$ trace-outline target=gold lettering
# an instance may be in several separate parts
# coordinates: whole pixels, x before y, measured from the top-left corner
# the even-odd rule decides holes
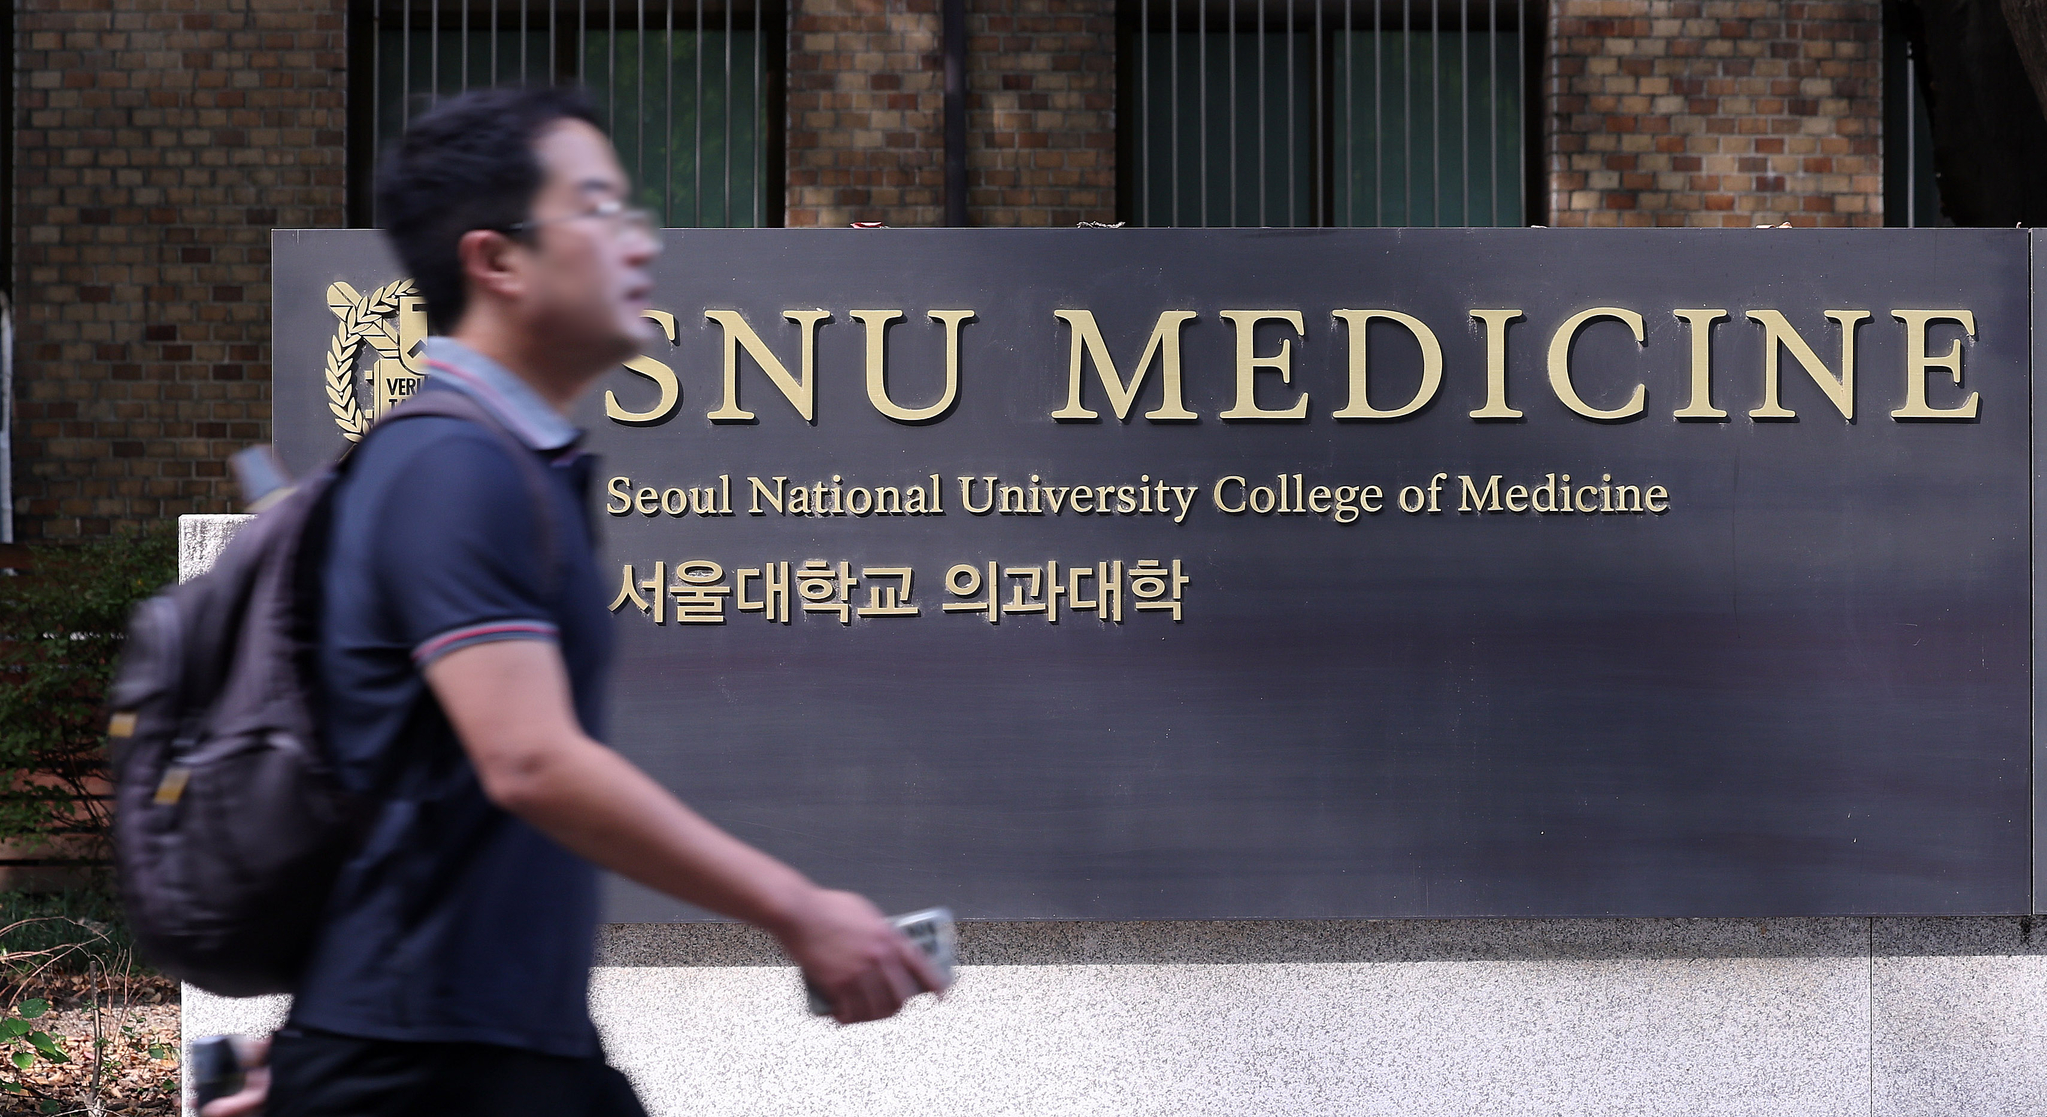
[[[1668,491],[1665,487],[1658,485],[1648,487],[1644,494],[1645,504],[1649,512],[1659,514],[1668,510]]]
[[[1690,335],[1690,399],[1684,408],[1674,412],[1674,417],[1683,420],[1713,420],[1728,418],[1728,412],[1712,405],[1711,394],[1711,331],[1714,323],[1727,317],[1726,309],[1675,309],[1672,314],[1687,324]]]
[[[1224,487],[1234,481],[1241,495],[1247,482],[1245,477],[1232,475],[1219,479],[1214,487],[1213,500],[1217,510],[1233,515],[1242,514],[1246,508],[1246,503],[1242,500],[1233,508],[1224,501]]]
[[[1069,399],[1064,407],[1052,413],[1052,417],[1063,421],[1099,419],[1099,414],[1081,403],[1083,355],[1091,359],[1117,419],[1126,421],[1155,357],[1159,360],[1162,381],[1160,406],[1144,415],[1152,421],[1181,421],[1198,419],[1198,415],[1184,407],[1180,355],[1180,333],[1185,323],[1197,317],[1194,311],[1171,310],[1162,312],[1131,377],[1126,382],[1114,362],[1091,310],[1060,310],[1053,313],[1070,327]]]
[[[610,499],[618,502],[615,507],[607,501],[605,512],[614,515],[623,515],[629,513],[632,507],[632,498],[630,492],[630,477],[615,476],[607,483],[607,494]]]
[[[624,362],[624,368],[654,381],[659,394],[653,406],[641,412],[631,411],[620,405],[613,391],[608,388],[604,394],[604,404],[607,417],[621,423],[631,425],[653,425],[667,420],[681,402],[680,386],[673,369],[664,362],[642,354]],[[678,340],[676,317],[667,311],[647,310],[642,312],[643,316],[657,323],[664,337],[673,346]]]
[[[1506,342],[1508,323],[1523,317],[1523,311],[1514,309],[1482,309],[1470,311],[1470,317],[1485,323],[1487,338],[1487,394],[1484,406],[1469,413],[1472,419],[1514,419],[1523,417],[1523,412],[1508,405],[1506,387]]]
[[[1236,402],[1231,408],[1220,413],[1222,419],[1302,419],[1307,415],[1308,397],[1304,391],[1291,407],[1284,410],[1272,410],[1258,407],[1255,397],[1255,375],[1261,368],[1279,373],[1282,384],[1291,384],[1291,362],[1293,339],[1282,339],[1279,352],[1261,357],[1255,353],[1255,330],[1260,321],[1273,320],[1286,322],[1298,333],[1304,333],[1303,317],[1298,311],[1222,311],[1219,315],[1230,322],[1236,331],[1235,362]]]
[[[922,408],[905,408],[895,403],[889,395],[886,384],[885,338],[888,323],[902,316],[899,310],[852,310],[850,316],[862,322],[866,330],[866,390],[870,402],[880,414],[898,422],[915,423],[933,420],[945,414],[956,400],[959,381],[959,334],[961,323],[976,316],[974,311],[931,311],[929,317],[944,324],[946,335],[946,377],[944,390],[937,402]]]
[[[1638,345],[1645,342],[1643,318],[1636,312],[1620,307],[1596,307],[1571,316],[1554,333],[1548,351],[1548,373],[1551,386],[1558,399],[1573,411],[1587,418],[1606,421],[1629,419],[1641,414],[1646,400],[1646,387],[1638,383],[1628,403],[1619,408],[1604,410],[1592,407],[1579,396],[1571,379],[1570,350],[1576,335],[1587,323],[1600,318],[1613,318],[1628,324]]]
[[[1340,310],[1332,310],[1332,316],[1345,322],[1349,343],[1348,363],[1349,401],[1344,408],[1333,413],[1334,418],[1390,420],[1413,414],[1431,401],[1441,386],[1442,356],[1439,342],[1427,325],[1413,316],[1390,310]],[[1414,336],[1420,347],[1422,359],[1421,379],[1414,396],[1399,408],[1382,410],[1372,407],[1368,398],[1368,367],[1367,338],[1369,322],[1375,318],[1384,318],[1404,326]],[[1242,367],[1249,348],[1246,338],[1240,336],[1239,349],[1240,398],[1248,397],[1248,376]],[[1284,344],[1279,359],[1286,360]],[[1299,316],[1295,314],[1295,325],[1299,329]],[[1301,407],[1305,410],[1305,395]]]
[[[830,319],[829,312],[821,310],[786,310],[782,317],[800,326],[800,377],[793,377],[739,312],[726,310],[706,310],[706,317],[720,325],[723,333],[723,400],[719,408],[706,416],[714,422],[746,422],[755,420],[755,413],[740,408],[738,384],[739,351],[742,346],[806,422],[814,422],[815,400],[815,344],[818,323]]]
[[[642,515],[652,515],[658,508],[658,493],[656,489],[651,487],[645,487],[638,490],[634,508]]]
[[[773,477],[774,487],[772,492],[756,477],[749,476],[748,480],[752,488],[752,498],[750,506],[750,515],[764,515],[761,502],[764,498],[778,514],[784,512],[784,495],[787,479],[786,475]]]
[[[1926,401],[1927,370],[1934,368],[1946,369],[1957,389],[1962,385],[1962,340],[1954,339],[1946,354],[1936,357],[1926,353],[1927,324],[1934,321],[1952,321],[1961,325],[1967,337],[1973,340],[1976,334],[1973,312],[1967,311],[1893,310],[1892,315],[1906,325],[1906,403],[1890,413],[1895,420],[1968,420],[1978,417],[1979,393],[1972,390],[1961,404],[1952,408],[1932,408]]]
[[[959,477],[963,505],[968,512],[974,515],[985,515],[993,509],[995,501],[995,482],[999,479],[994,476],[984,476],[978,479],[986,484],[988,498],[980,507],[976,507],[971,498],[971,489],[976,478],[968,476]]]
[[[1790,352],[1845,419],[1853,420],[1854,414],[1855,325],[1871,315],[1866,311],[1825,311],[1825,316],[1838,324],[1841,331],[1841,368],[1838,375],[1832,373],[1781,313],[1775,310],[1748,311],[1745,316],[1765,327],[1765,389],[1763,404],[1747,413],[1754,419],[1796,419],[1796,412],[1782,406],[1779,396],[1780,382],[1780,347]]]
[[[1483,511],[1500,511],[1502,507],[1500,495],[1501,475],[1491,475],[1485,488],[1482,492],[1467,475],[1460,475],[1461,496],[1458,510],[1462,512]]]

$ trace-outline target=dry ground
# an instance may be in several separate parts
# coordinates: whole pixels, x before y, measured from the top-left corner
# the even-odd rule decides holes
[[[179,1068],[179,1021],[177,984],[159,977],[129,978],[124,996],[119,976],[112,980],[113,989],[101,989],[96,1010],[91,984],[83,974],[49,979],[19,995],[50,1000],[52,1009],[31,1023],[52,1036],[72,1061],[55,1065],[41,1059],[26,1072],[0,1062],[0,1083],[12,1082],[24,1086],[29,1093],[0,1095],[0,1117],[54,1114],[81,1114],[97,1117],[168,1117],[178,1112]],[[95,1084],[92,1054],[96,1037],[103,1041],[104,1058]]]

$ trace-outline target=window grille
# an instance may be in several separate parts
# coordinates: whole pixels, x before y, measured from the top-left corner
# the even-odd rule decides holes
[[[1941,210],[1929,111],[1917,71],[1917,64],[1907,36],[1898,25],[1901,15],[1896,4],[1886,3],[1883,66],[1883,124],[1884,224],[1896,227],[1950,227],[1954,224]]]
[[[1124,212],[1128,221],[1147,226],[1485,226],[1525,224],[1529,213],[1532,93],[1542,23],[1532,0],[1126,0],[1123,25]]]
[[[375,224],[370,188],[374,157],[437,97],[495,84],[576,82],[588,89],[607,119],[621,160],[635,184],[635,200],[669,227],[743,227],[781,224],[781,79],[784,66],[783,6],[769,0],[374,0],[356,11],[351,64],[356,106],[351,167],[358,224]]]

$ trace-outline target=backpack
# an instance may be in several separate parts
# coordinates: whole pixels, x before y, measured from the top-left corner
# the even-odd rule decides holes
[[[237,997],[292,991],[310,953],[326,902],[343,864],[359,844],[375,805],[345,791],[319,742],[317,677],[319,581],[336,485],[353,456],[346,454],[241,528],[208,573],[149,598],[136,609],[110,699],[114,804],[113,844],[123,903],[140,953],[165,973],[216,994]],[[487,428],[509,447],[539,511],[545,571],[556,565],[548,481],[534,455],[481,406],[459,391],[436,391],[415,396],[376,425],[429,415],[465,419]]]

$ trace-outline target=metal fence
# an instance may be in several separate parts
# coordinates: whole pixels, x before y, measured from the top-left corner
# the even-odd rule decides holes
[[[590,90],[609,121],[620,157],[635,181],[636,201],[672,227],[742,227],[780,224],[780,77],[784,67],[782,8],[768,0],[373,0],[355,12],[352,91],[359,110],[354,123],[354,195],[367,201],[372,158],[437,97],[492,84],[578,82]],[[375,224],[375,215],[365,203],[355,212],[360,223]]]
[[[1127,219],[1146,226],[1489,226],[1525,224],[1528,219],[1531,86],[1541,39],[1539,10],[1531,0],[1129,0],[1122,18]]]

